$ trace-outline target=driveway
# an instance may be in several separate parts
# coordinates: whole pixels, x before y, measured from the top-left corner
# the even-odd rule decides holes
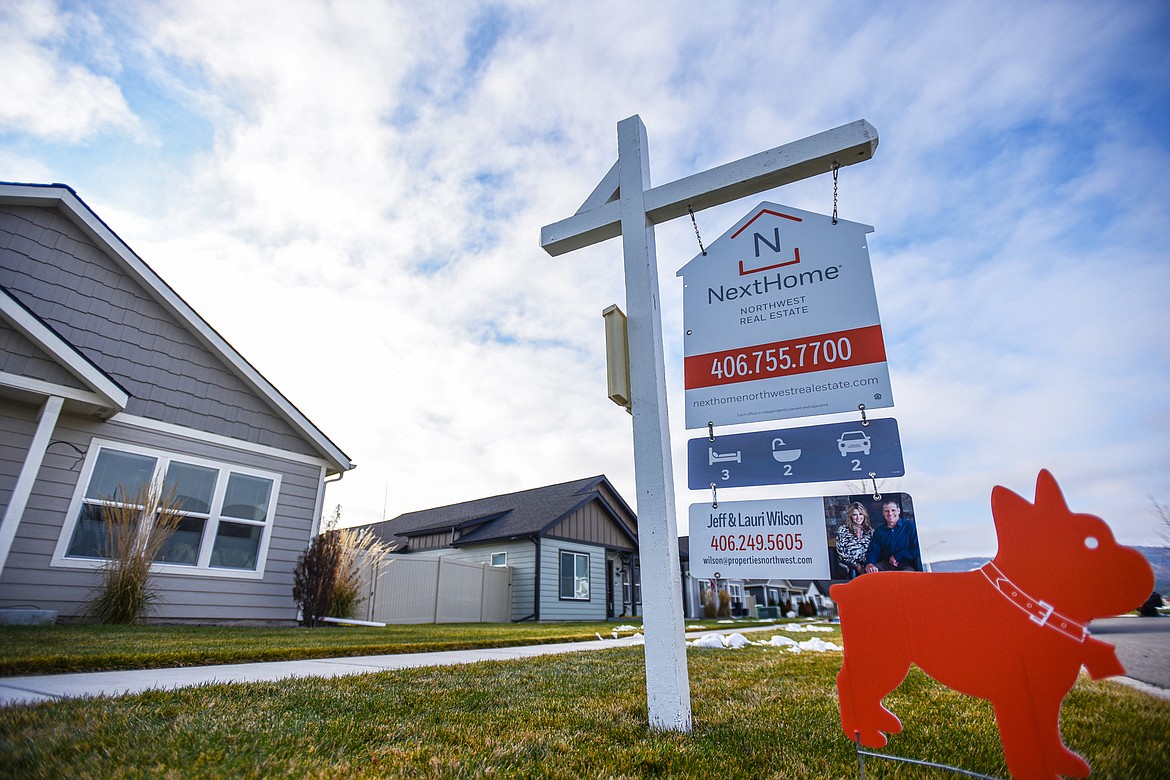
[[[1127,677],[1160,688],[1170,699],[1170,617],[1123,617],[1094,620],[1090,626],[1091,634],[1096,638],[1114,645],[1119,659],[1126,669]]]

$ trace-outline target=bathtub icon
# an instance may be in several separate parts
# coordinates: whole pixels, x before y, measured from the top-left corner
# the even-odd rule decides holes
[[[784,463],[792,462],[798,459],[801,455],[801,449],[783,449],[786,445],[782,438],[774,438],[772,442],[772,453],[773,457],[777,462]]]

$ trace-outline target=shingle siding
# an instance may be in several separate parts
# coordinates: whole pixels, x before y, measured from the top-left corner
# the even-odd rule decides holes
[[[0,319],[0,371],[76,389],[84,389],[83,385],[66,370],[51,356],[4,321]]]
[[[77,227],[54,211],[38,207],[0,206],[0,236],[9,235],[8,247],[0,251],[0,282],[83,354],[102,368],[131,394],[126,413],[308,455],[314,454],[313,448],[185,328],[142,287],[115,267],[113,260],[89,242]],[[207,411],[195,414],[196,402],[205,398],[189,379],[198,376],[204,385],[222,387],[229,391],[219,402],[201,407]]]
[[[152,617],[160,620],[293,622],[297,612],[292,597],[292,571],[318,521],[325,468],[350,467],[318,449],[317,431],[294,414],[292,424],[276,409],[283,399],[243,378],[236,356],[182,305],[174,306],[172,293],[135,260],[127,263],[123,245],[109,247],[88,230],[95,224],[75,206],[16,205],[8,193],[0,211],[0,284],[72,347],[130,394],[124,413],[103,421],[66,405],[56,423],[8,554],[0,562],[0,606],[30,604],[57,611],[65,618],[80,616],[99,581],[101,571],[78,559],[53,560],[71,527],[86,460],[100,445],[135,448],[232,469],[260,472],[277,478],[272,523],[264,532],[262,572],[170,567],[154,574],[161,598]],[[0,517],[7,509],[37,427],[40,407],[22,392],[0,394]],[[73,377],[60,356],[47,353],[0,317],[0,371],[74,390],[91,390],[87,382]],[[34,192],[28,203],[44,203]]]

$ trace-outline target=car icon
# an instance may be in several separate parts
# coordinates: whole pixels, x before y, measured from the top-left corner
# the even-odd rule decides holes
[[[847,431],[842,433],[837,442],[840,452],[843,457],[852,452],[861,452],[865,455],[869,455],[871,448],[871,438],[863,431]]]

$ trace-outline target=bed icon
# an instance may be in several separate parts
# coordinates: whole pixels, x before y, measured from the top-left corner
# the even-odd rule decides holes
[[[713,466],[717,463],[728,462],[742,463],[742,457],[740,451],[731,452],[724,454],[717,453],[713,448],[709,448],[709,465]]]

